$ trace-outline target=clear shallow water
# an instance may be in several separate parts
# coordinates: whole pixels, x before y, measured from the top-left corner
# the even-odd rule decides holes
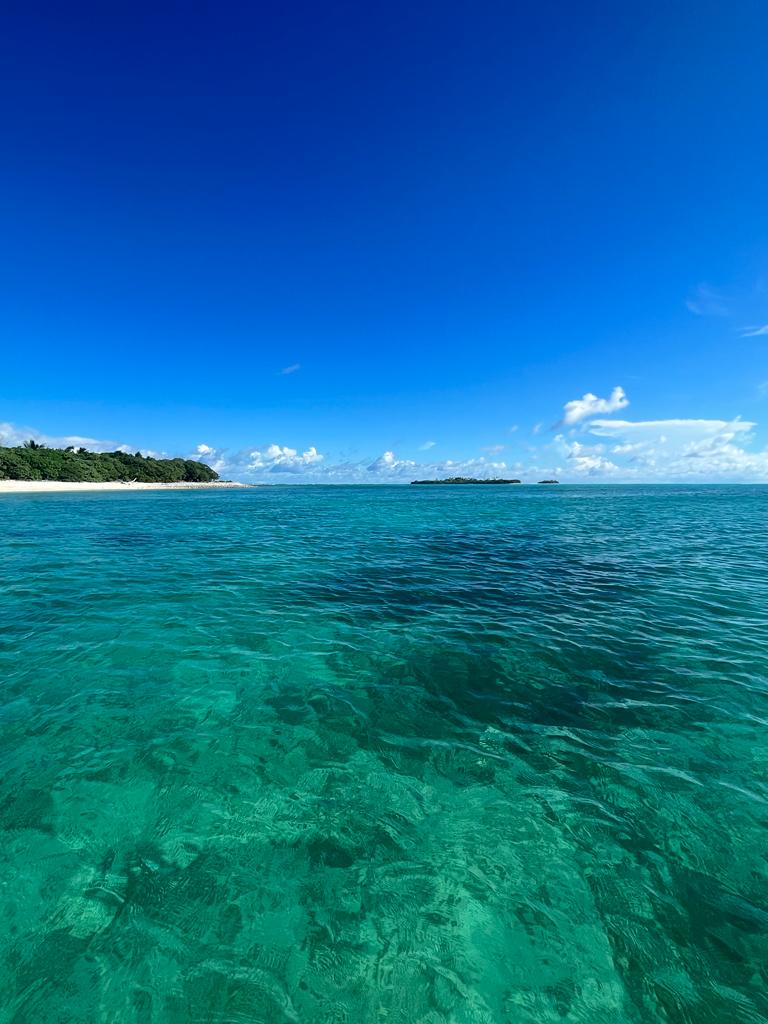
[[[121,1022],[300,1022],[304,1024],[489,1024],[493,1022],[758,1022],[768,1017],[768,488],[561,488],[284,488],[252,491],[0,497],[0,1022],[11,1024]]]

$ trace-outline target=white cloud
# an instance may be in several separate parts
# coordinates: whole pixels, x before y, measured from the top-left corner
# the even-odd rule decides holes
[[[555,437],[554,442],[560,453],[567,461],[566,475],[575,474],[580,477],[587,476],[605,476],[618,472],[619,467],[603,455],[605,448],[604,444],[586,445],[577,441],[570,443],[560,434]]]
[[[563,416],[561,421],[562,425],[573,425],[584,419],[601,414],[608,414],[626,407],[630,403],[622,387],[616,385],[608,399],[600,398],[591,393],[586,393],[582,398],[566,402],[563,408]]]
[[[595,419],[588,426],[589,432],[599,436],[608,436],[621,435],[627,437],[647,437],[654,434],[661,436],[673,435],[712,436],[726,432],[735,434],[748,433],[755,427],[755,423],[742,420],[738,417],[730,421],[718,419],[673,419],[637,421]]]
[[[271,472],[296,472],[323,461],[324,456],[317,451],[316,447],[312,446],[301,454],[295,449],[289,447],[271,444],[263,450],[257,449],[251,451],[248,468],[252,471],[265,469]]]
[[[537,435],[542,431],[543,424],[539,422],[534,425],[531,432],[535,435]]]
[[[11,447],[19,446],[29,439],[52,448],[83,447],[95,452],[116,451],[135,451],[130,446],[110,440],[105,440],[77,435],[68,435],[60,436],[48,435],[30,427],[15,425],[9,422],[0,422],[0,446]]]
[[[294,448],[273,444],[255,448],[251,447],[235,451],[199,443],[194,452],[186,457],[204,462],[216,471],[222,478],[256,482],[260,479],[271,480],[274,474],[287,474],[293,477],[306,472],[323,462],[324,457],[314,445],[301,452]]]
[[[686,306],[691,313],[698,316],[727,316],[729,312],[725,298],[713,288],[706,284],[700,284],[686,301]]]
[[[753,442],[752,432],[757,424],[737,418],[732,420],[712,419],[675,419],[642,421],[596,420],[589,424],[589,432],[596,436],[614,439],[616,443],[610,449],[611,455],[624,457],[617,468],[623,479],[655,481],[716,480],[759,480],[768,478],[768,450],[749,451],[747,446]]]
[[[577,456],[575,455],[571,456],[572,464],[573,468],[580,474],[597,475],[604,475],[618,473],[619,467],[608,459],[602,456],[588,454]]]
[[[768,324],[746,328],[741,331],[741,337],[755,337],[768,335]]]
[[[643,446],[642,443],[624,443],[613,446],[610,450],[611,454],[621,455],[622,454],[628,454],[632,452],[641,450]]]
[[[401,475],[405,472],[410,473],[417,464],[412,460],[398,460],[393,451],[386,451],[368,466],[368,472],[376,474],[395,475]]]
[[[483,446],[481,450],[490,454],[498,454],[505,450],[506,446],[502,444],[494,444],[496,445]]]
[[[428,440],[418,447],[420,451],[426,451],[431,449],[436,446],[437,442],[433,440]]]
[[[279,372],[280,375],[289,375],[295,373],[301,369],[301,364],[296,363],[283,368]]]

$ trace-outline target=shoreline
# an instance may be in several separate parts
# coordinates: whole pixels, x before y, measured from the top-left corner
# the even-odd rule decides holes
[[[187,490],[210,489],[239,489],[248,487],[247,484],[223,481],[199,482],[163,482],[87,481],[83,482],[49,481],[0,480],[0,494],[88,492],[109,491],[128,492],[150,490]]]

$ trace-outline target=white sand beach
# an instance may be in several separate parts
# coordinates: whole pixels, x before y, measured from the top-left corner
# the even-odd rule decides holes
[[[178,490],[217,489],[239,489],[249,486],[241,483],[219,481],[207,482],[191,482],[157,483],[112,481],[108,482],[79,482],[0,480],[0,494],[23,493],[51,493],[105,491]]]

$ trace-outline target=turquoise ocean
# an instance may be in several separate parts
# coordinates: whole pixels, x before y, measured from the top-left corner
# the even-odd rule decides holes
[[[752,487],[280,487],[233,491],[0,496],[0,1024],[630,1024],[755,1024],[768,1020],[768,488]]]

